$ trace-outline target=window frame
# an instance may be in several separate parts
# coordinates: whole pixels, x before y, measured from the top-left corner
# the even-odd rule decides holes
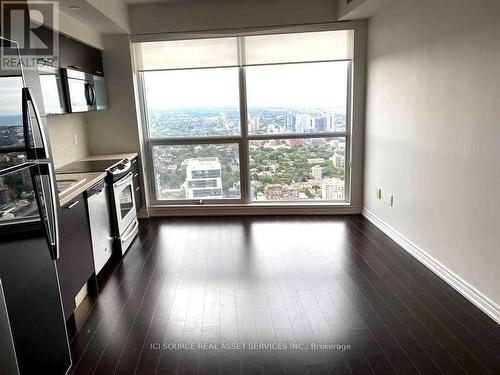
[[[253,64],[248,66],[259,66],[305,64],[311,64],[325,62],[347,62],[346,128],[344,132],[293,133],[289,134],[249,134],[248,125],[248,113],[246,93],[246,66],[244,62],[245,51],[244,36],[237,36],[239,57],[238,72],[240,123],[240,134],[227,136],[177,137],[150,138],[148,114],[145,92],[144,71],[136,71],[139,107],[142,125],[143,143],[145,151],[146,167],[146,172],[149,188],[149,199],[151,206],[183,206],[188,207],[216,205],[279,206],[294,206],[298,205],[315,206],[327,206],[350,205],[352,192],[351,181],[352,156],[351,152],[352,144],[352,122],[353,72],[354,58],[318,61],[308,61],[262,64]],[[344,179],[345,185],[344,200],[277,200],[255,201],[251,199],[251,182],[249,154],[249,142],[256,140],[302,139],[312,139],[315,138],[345,138],[345,162]],[[240,186],[240,198],[158,200],[154,175],[153,146],[160,145],[220,144],[222,143],[238,144],[239,150]],[[155,71],[182,70],[228,68],[228,66],[209,66],[211,67],[182,68],[154,70]],[[344,29],[353,32],[352,42],[354,42],[355,29]]]

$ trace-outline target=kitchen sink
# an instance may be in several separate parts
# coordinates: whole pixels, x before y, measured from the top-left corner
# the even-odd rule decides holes
[[[56,181],[57,189],[59,194],[64,194],[75,188],[80,185],[86,181],[86,179],[67,179],[63,180],[58,180]]]

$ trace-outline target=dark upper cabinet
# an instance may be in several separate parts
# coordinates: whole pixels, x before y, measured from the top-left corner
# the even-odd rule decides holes
[[[59,209],[59,220],[60,256],[57,261],[57,265],[64,313],[66,320],[70,318],[76,306],[75,301],[75,297],[84,285],[93,277],[94,271],[94,267],[91,237],[86,205],[86,201],[82,193]]]
[[[102,54],[100,50],[86,45],[71,38],[58,34],[59,46],[58,59],[52,60],[41,56],[38,60],[39,67],[38,74],[40,78],[41,95],[45,101],[45,114],[55,114],[103,110],[107,108],[107,98],[105,81],[103,75]],[[34,30],[39,40],[45,43],[54,37],[53,31],[46,28],[38,28]]]
[[[59,64],[60,68],[69,68],[96,75],[103,75],[102,54],[100,50],[88,46],[73,39],[60,35],[59,42]]]

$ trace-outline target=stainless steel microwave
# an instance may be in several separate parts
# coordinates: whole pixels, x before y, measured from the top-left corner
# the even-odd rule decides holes
[[[67,93],[67,106],[69,112],[86,112],[90,111],[103,110],[107,108],[107,98],[104,77],[95,75],[72,69],[62,69]]]

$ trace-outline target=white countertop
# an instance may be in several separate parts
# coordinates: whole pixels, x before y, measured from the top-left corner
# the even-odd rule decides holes
[[[74,186],[74,188],[70,188],[67,192],[63,194],[59,194],[60,205],[62,206],[66,204],[76,197],[80,194],[87,190],[102,180],[106,177],[106,172],[101,172],[78,173],[74,174],[60,174],[56,175],[56,181],[67,180],[72,180],[85,181]]]

